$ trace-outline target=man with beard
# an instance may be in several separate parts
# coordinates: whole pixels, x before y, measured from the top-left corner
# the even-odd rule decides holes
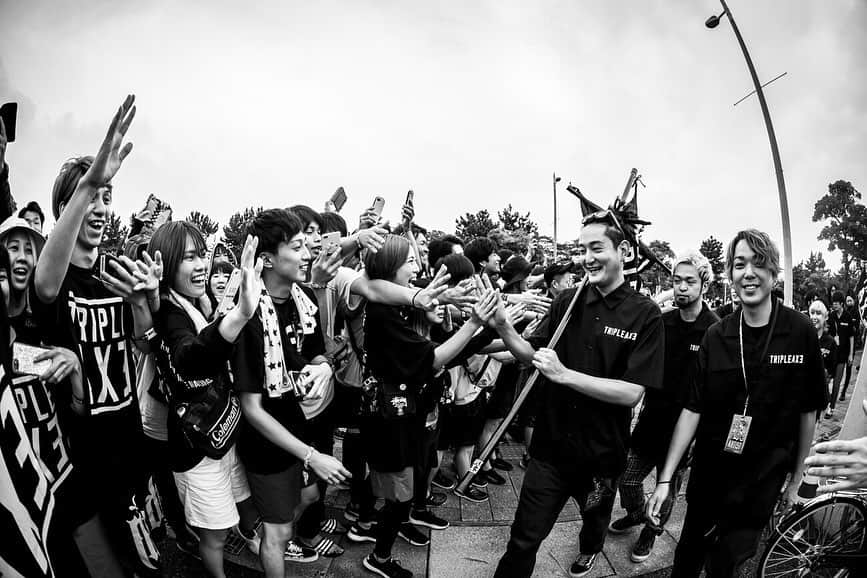
[[[682,408],[677,402],[678,393],[693,379],[697,352],[707,329],[719,319],[702,299],[712,277],[712,271],[708,260],[697,251],[690,251],[678,256],[674,263],[672,279],[675,309],[665,312],[662,317],[665,328],[665,354],[663,390],[647,390],[643,409],[632,435],[626,470],[619,485],[621,502],[627,514],[609,525],[609,531],[620,535],[639,525],[645,525],[630,555],[633,562],[642,562],[650,556],[656,537],[661,534],[673,508],[685,464],[682,458],[672,479],[670,497],[663,505],[658,525],[645,520],[643,481],[653,468],[661,472],[673,431]]]
[[[530,450],[530,457],[507,549],[496,570],[495,577],[527,577],[532,574],[538,550],[568,499],[574,496],[580,508],[583,521],[579,537],[579,555],[570,568],[569,575],[578,578],[591,572],[604,544],[614,502],[616,480],[625,469],[631,412],[647,389],[661,387],[663,368],[663,325],[658,307],[649,299],[635,292],[626,282],[623,269],[630,247],[611,210],[585,216],[577,248],[589,282],[578,298],[561,338],[553,350],[543,347],[537,350],[517,333],[501,307],[494,318],[497,330],[516,358],[537,368],[545,379],[541,386],[536,426]],[[577,288],[564,291],[551,306],[549,330],[532,341],[545,343],[566,313]]]

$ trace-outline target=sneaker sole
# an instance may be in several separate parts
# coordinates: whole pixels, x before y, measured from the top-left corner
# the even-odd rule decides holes
[[[383,571],[373,566],[369,561],[367,555],[363,559],[363,564],[364,568],[371,572],[376,574],[385,578],[389,578],[389,575]]]
[[[356,534],[351,531],[347,534],[347,538],[351,541],[357,543],[369,542],[374,543],[376,542],[376,538],[372,536],[365,536]]]
[[[457,484],[455,483],[451,484],[450,486],[448,485],[444,485],[440,484],[433,480],[432,485],[440,489],[447,490],[451,490],[455,488]]]
[[[485,496],[485,498],[481,499],[474,499],[465,495],[461,493],[455,492],[455,495],[461,498],[474,503],[481,503],[489,501],[489,496]]]
[[[415,519],[410,515],[409,522],[414,525],[426,527],[435,530],[443,530],[448,528],[449,524],[447,523],[443,525],[437,525],[427,522]]]
[[[572,578],[580,578],[587,575],[588,574],[593,571],[593,567],[590,568],[584,571],[578,573],[574,573],[570,571],[569,572],[569,576]]]
[[[314,557],[302,558],[298,558],[288,557],[284,555],[284,562],[305,563],[311,563],[315,562],[319,560],[319,554],[317,553]]]
[[[633,552],[630,556],[631,561],[635,563],[640,563],[645,561],[650,557],[650,553],[649,553],[645,555],[637,555]]]
[[[620,529],[616,528],[609,524],[608,530],[611,534],[620,535],[628,533],[632,531],[641,524],[636,524],[624,529]]]
[[[411,545],[415,547],[424,547],[429,545],[431,541],[427,540],[426,542],[422,543],[415,541],[413,541],[406,537],[401,533],[398,533],[398,536],[406,542]]]

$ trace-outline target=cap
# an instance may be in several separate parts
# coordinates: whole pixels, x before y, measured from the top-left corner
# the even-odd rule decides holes
[[[41,253],[45,240],[44,236],[30,225],[25,219],[15,216],[11,216],[0,224],[0,243],[4,242],[6,237],[14,230],[22,230],[31,235],[32,241],[34,243],[37,254]]]
[[[510,258],[501,268],[501,276],[508,287],[519,283],[530,275],[534,266],[523,257],[517,255]]]
[[[575,266],[570,260],[566,262],[556,263],[547,267],[544,272],[544,278],[546,285],[550,285],[555,277],[567,273],[574,272]]]

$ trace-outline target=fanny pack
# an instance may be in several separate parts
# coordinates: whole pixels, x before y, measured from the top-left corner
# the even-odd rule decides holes
[[[200,451],[210,458],[218,460],[224,456],[232,446],[239,430],[241,410],[238,396],[218,380],[213,380],[197,400],[177,404],[175,412],[177,416],[186,442],[189,447]]]
[[[379,381],[376,377],[369,375],[362,383],[362,404],[361,413],[365,416],[376,416],[388,420],[400,419],[416,415],[418,402],[417,395],[407,384],[396,384]]]

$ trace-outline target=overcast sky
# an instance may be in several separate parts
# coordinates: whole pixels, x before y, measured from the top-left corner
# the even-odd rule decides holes
[[[64,159],[96,151],[113,112],[128,92],[137,95],[138,114],[129,136],[136,146],[115,181],[115,210],[125,218],[152,192],[172,204],[178,218],[197,208],[223,223],[235,211],[248,205],[283,206],[304,202],[319,209],[336,186],[344,185],[350,198],[343,215],[355,215],[380,194],[387,199],[385,215],[396,218],[407,188],[415,188],[419,223],[452,232],[457,215],[486,208],[494,213],[508,203],[533,215],[544,234],[552,232],[552,171],[561,176],[559,239],[576,237],[580,210],[563,186],[570,181],[605,206],[623,189],[630,169],[637,166],[647,186],[638,197],[642,216],[652,221],[643,238],[668,240],[674,249],[696,246],[710,234],[726,242],[739,227],[758,226],[780,241],[779,201],[768,141],[756,97],[732,107],[753,85],[728,21],[709,31],[703,21],[721,6],[712,0],[454,1],[208,1],[160,2],[0,0],[0,101],[19,101],[19,140],[8,147],[13,192],[20,204],[34,198],[48,208],[52,183]],[[819,224],[811,222],[814,203],[835,179],[847,179],[867,194],[867,3],[863,0],[729,0],[762,80],[789,73],[766,89],[786,175],[796,263],[818,247]]]

